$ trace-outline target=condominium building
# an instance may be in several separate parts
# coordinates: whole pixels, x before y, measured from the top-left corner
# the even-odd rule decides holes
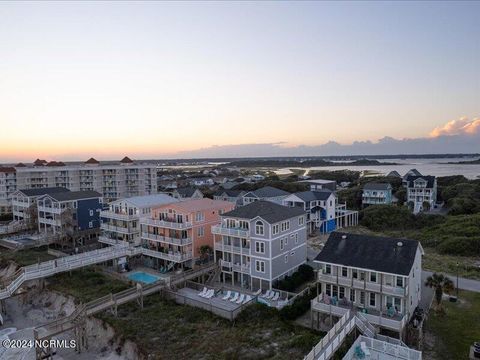
[[[37,199],[44,195],[57,193],[68,192],[68,189],[61,187],[53,187],[51,188],[44,188],[20,190],[15,191],[11,196],[13,220],[17,222],[22,223],[28,228],[38,227],[38,216]]]
[[[392,203],[392,186],[388,183],[379,183],[372,182],[365,184],[363,189],[362,196],[362,206],[365,207],[369,205],[388,205]]]
[[[1,168],[0,173],[0,207],[4,208],[11,206],[11,195],[15,191],[21,189],[32,189],[52,187],[63,187],[73,191],[89,190],[99,192],[106,202],[128,197],[145,195],[157,193],[157,177],[156,166],[152,164],[143,164],[137,163],[127,157],[116,163],[102,163],[92,158],[81,164],[66,164],[62,162],[48,162],[37,159],[31,167],[23,164],[18,164],[10,168]]]
[[[272,289],[274,282],[296,271],[300,265],[306,262],[307,254],[306,235],[306,215],[304,210],[297,207],[290,208],[269,201],[259,200],[221,215],[221,224],[212,227],[212,232],[215,237],[215,261],[219,261],[222,270],[220,279],[225,283],[250,289],[254,291],[261,289]]]
[[[103,202],[101,194],[95,191],[88,190],[84,191],[72,191],[51,193],[41,196],[36,200],[38,211],[38,229],[40,233],[47,235],[57,235],[63,245],[69,245],[75,247],[97,239],[100,232],[100,213],[103,206]]]
[[[336,194],[329,190],[320,190],[318,191],[307,191],[294,193],[284,198],[283,203],[284,206],[293,207],[298,207],[305,211],[307,215],[307,229],[309,234],[312,234],[319,230],[322,233],[327,233],[336,230],[336,209],[337,201]]]
[[[266,186],[258,189],[254,191],[247,192],[243,197],[243,206],[259,200],[265,200],[277,203],[282,204],[283,199],[291,193],[270,186]]]
[[[167,271],[178,268],[191,267],[194,259],[201,257],[203,248],[213,249],[213,238],[211,227],[220,223],[220,215],[233,209],[235,205],[230,202],[212,200],[207,198],[182,201],[152,208],[150,218],[140,219],[141,229],[141,239],[145,264],[156,269]]]
[[[406,178],[407,196],[407,203],[411,204],[414,214],[431,209],[434,207],[437,200],[437,181],[435,176],[409,176]],[[427,205],[430,208],[426,208]]]
[[[318,273],[318,295],[312,302],[313,317],[317,313],[329,316],[341,317],[349,310],[362,312],[365,317],[369,322],[388,334],[393,332],[403,339],[405,328],[419,303],[421,298],[421,278],[423,249],[418,241],[410,240],[333,232],[329,237],[324,247],[314,261],[321,267]]]
[[[165,194],[151,194],[153,195],[138,196],[114,201],[109,204],[108,210],[103,210],[101,213],[102,222],[101,226],[102,234],[99,238],[99,242],[111,245],[121,241],[128,242],[136,245],[140,245],[140,219],[143,217],[150,217],[152,208],[180,201]]]

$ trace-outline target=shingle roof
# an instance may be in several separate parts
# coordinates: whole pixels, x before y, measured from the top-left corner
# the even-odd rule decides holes
[[[316,261],[329,263],[394,274],[408,275],[413,265],[419,244],[419,242],[414,240],[402,239],[374,236],[333,232],[330,235],[324,247],[314,260]],[[399,242],[403,245],[398,246]]]
[[[51,161],[45,165],[49,167],[65,166],[65,163],[61,162]]]
[[[198,188],[185,187],[187,188],[179,188],[175,190],[183,197],[191,197],[197,189]]]
[[[133,163],[133,161],[128,157],[126,156],[119,162],[124,163]]]
[[[0,167],[0,172],[7,173],[15,173],[16,171],[17,170],[13,167]]]
[[[404,177],[413,176],[422,176],[422,175],[417,169],[413,168],[414,169],[411,169],[406,173]]]
[[[276,187],[266,186],[250,192],[245,195],[245,196],[250,197],[267,198],[283,196],[289,195],[290,193],[280,189],[274,188]]]
[[[125,201],[130,203],[140,208],[151,207],[159,206],[171,203],[178,202],[179,200],[165,194],[151,194],[153,195],[138,196],[127,198],[118,201]]]
[[[62,187],[48,187],[50,188],[45,188],[27,189],[19,190],[20,192],[29,197],[32,196],[39,196],[58,193],[69,192],[70,190],[66,188]]]
[[[287,207],[269,201],[259,200],[244,206],[239,207],[229,212],[223,214],[222,216],[246,219],[253,219],[258,216],[270,223],[274,223],[305,214],[302,208],[294,207]]]
[[[20,162],[21,163],[16,164],[15,167],[26,167],[26,165]]]
[[[87,190],[85,191],[72,191],[49,194],[48,195],[58,201],[68,201],[93,198],[98,198],[102,197],[102,195],[95,191]]]
[[[332,193],[332,191],[328,190],[319,190],[317,191],[309,191],[297,192],[292,195],[294,195],[298,197],[304,201],[307,202],[318,200],[322,200],[324,201],[328,199]]]
[[[221,196],[224,194],[225,194],[229,197],[236,197],[240,196],[245,193],[245,192],[246,191],[225,189],[226,190],[219,190],[214,193],[214,196]]]
[[[401,178],[401,175],[397,172],[399,171],[394,170],[390,172],[385,176],[390,177],[396,177]]]
[[[200,199],[193,199],[182,201],[173,204],[165,205],[172,208],[177,209],[186,213],[194,212],[203,210],[218,209],[232,208],[234,205],[230,202],[218,200],[214,200],[207,198]]]
[[[435,181],[435,176],[408,176],[406,180],[408,185],[408,187],[413,187],[413,182],[418,179],[424,179],[426,182],[427,180],[427,188],[433,188]]]
[[[92,157],[86,161],[85,164],[99,164],[99,161],[95,159]]]
[[[46,164],[47,162],[46,160],[42,160],[37,158],[34,162],[34,165],[37,166],[42,166]]]
[[[387,190],[391,189],[391,185],[388,183],[379,183],[372,182],[364,184],[364,188],[366,190]]]

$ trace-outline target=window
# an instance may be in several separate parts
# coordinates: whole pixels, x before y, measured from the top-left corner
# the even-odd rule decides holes
[[[288,255],[289,254],[285,255],[285,263],[288,263]]]
[[[358,279],[358,271],[356,270],[352,270],[352,276],[354,279]]]
[[[371,307],[375,307],[376,305],[376,297],[375,293],[370,293],[370,300],[369,302]]]
[[[304,224],[304,220],[305,220],[303,216],[302,216],[298,218],[298,225],[300,226]]]
[[[91,220],[89,223],[89,228],[93,228],[93,223]]]
[[[89,215],[92,216],[94,215],[94,211],[93,210],[89,210]]]
[[[331,265],[327,264],[325,267],[325,274],[331,274]]]
[[[339,299],[341,299],[345,298],[345,288],[343,287],[339,287]]]
[[[326,284],[326,294],[329,296],[331,296],[331,284]]]
[[[344,277],[348,277],[348,268],[346,267],[342,267],[342,276]]]
[[[281,225],[281,229],[282,233],[284,231],[286,231],[290,229],[290,221],[284,221],[286,222],[282,222]]]
[[[255,244],[256,248],[256,252],[259,253],[265,253],[265,244],[266,243],[262,242],[257,241]]]
[[[365,272],[361,271],[360,274],[360,280],[363,281],[365,280]]]
[[[332,296],[339,298],[338,297],[338,286],[334,285],[332,287]]]
[[[200,222],[198,221],[202,221],[204,220],[204,216],[203,212],[196,212],[195,217],[195,221]]]
[[[365,305],[365,292],[361,291],[360,294],[360,303],[361,305]]]
[[[284,244],[283,239],[280,239],[280,250],[283,250],[284,248]]]
[[[289,254],[292,256],[296,255],[295,254],[295,251],[293,251]]]
[[[375,282],[376,284],[377,280],[377,273],[375,272],[370,272],[370,280],[371,282]]]
[[[279,233],[279,225],[277,224],[273,226],[272,229],[272,234],[275,235]]]
[[[354,289],[350,289],[350,300],[352,303],[355,302],[355,291]]]
[[[261,221],[257,221],[255,225],[255,231],[256,235],[264,235],[264,226],[262,222]]]
[[[288,236],[284,238],[286,239],[283,241],[285,241],[285,245],[288,245]]]
[[[257,272],[261,272],[264,273],[265,271],[265,262],[263,261],[256,260],[255,263],[255,268]]]
[[[404,286],[403,281],[403,277],[397,276],[396,279],[396,286],[398,287],[402,287]]]
[[[295,233],[295,244],[298,244],[298,233]]]
[[[204,227],[202,226],[197,228],[197,233],[198,237],[203,237],[204,235]]]

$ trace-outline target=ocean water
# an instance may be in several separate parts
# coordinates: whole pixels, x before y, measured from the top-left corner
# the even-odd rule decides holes
[[[348,162],[342,163],[338,166],[311,167],[305,169],[307,174],[311,170],[326,170],[333,171],[338,170],[369,171],[376,172],[382,175],[386,175],[391,171],[396,170],[402,176],[411,169],[415,168],[424,175],[444,176],[455,175],[462,175],[470,179],[475,179],[480,178],[480,164],[472,165],[448,164],[448,162],[454,162],[475,160],[473,158],[440,158],[436,159],[376,159],[381,162],[393,162],[399,165],[360,166],[351,166]],[[286,174],[290,173],[289,168],[283,168],[276,171],[277,174]]]

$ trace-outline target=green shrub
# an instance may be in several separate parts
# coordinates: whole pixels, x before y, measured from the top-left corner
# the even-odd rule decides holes
[[[293,304],[283,307],[279,312],[280,317],[284,320],[293,320],[306,313],[310,309],[310,305],[311,301],[316,295],[316,289],[313,285],[310,290],[306,292],[301,296],[297,297],[293,303]]]
[[[375,231],[408,229],[414,225],[414,215],[406,207],[402,207],[387,205],[374,205],[368,207],[361,212],[360,217],[360,224],[370,229]]]
[[[293,292],[302,285],[307,282],[313,280],[314,276],[314,271],[312,267],[306,264],[302,264],[297,271],[292,274],[291,276],[287,276],[283,279],[278,281],[274,286],[275,288],[286,291]]]

